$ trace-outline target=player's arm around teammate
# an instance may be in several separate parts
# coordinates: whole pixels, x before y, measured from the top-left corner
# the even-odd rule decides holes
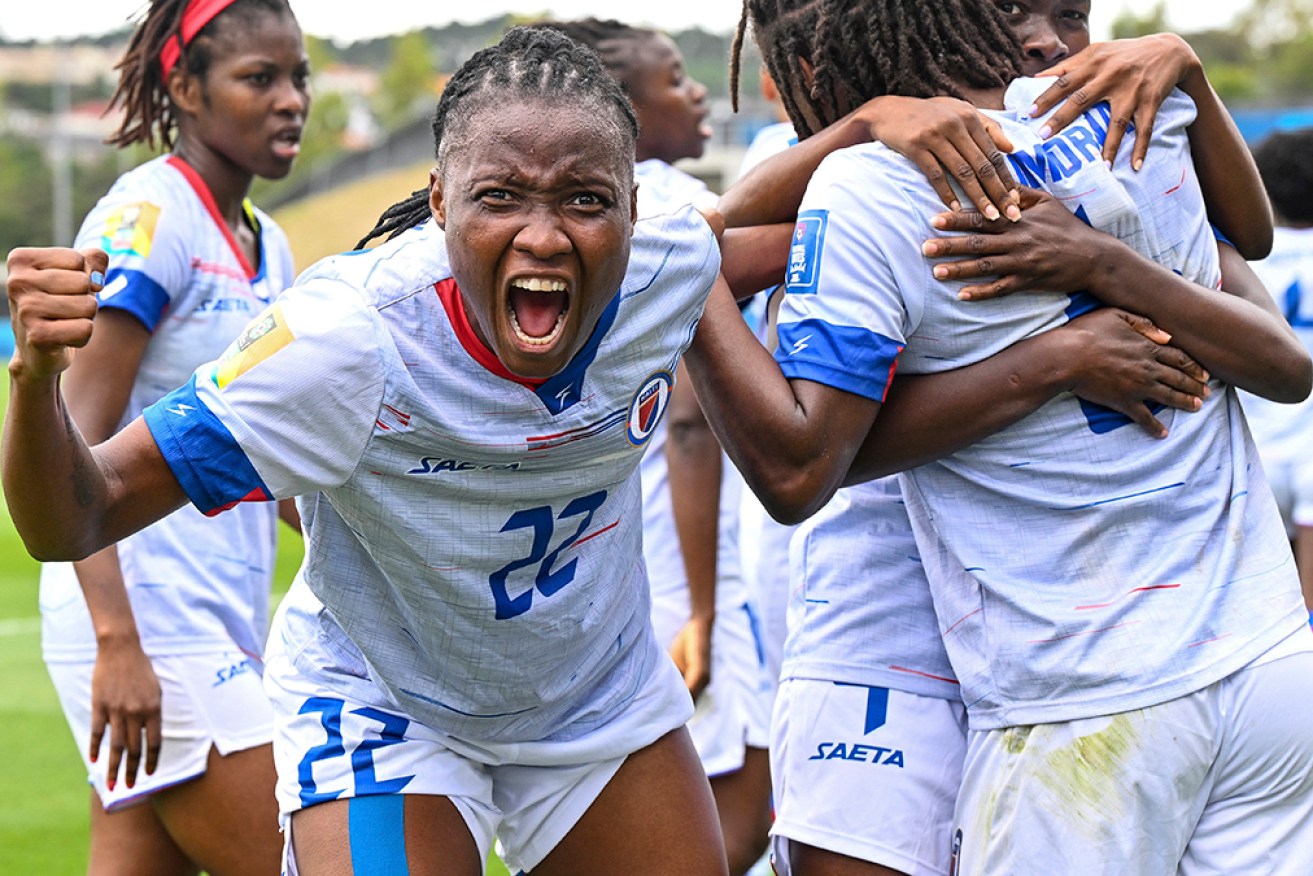
[[[1231,247],[1220,243],[1224,287],[1233,294],[1213,294],[1137,253],[1121,241],[1088,227],[1051,196],[1030,192],[1023,220],[1015,225],[986,221],[978,214],[941,214],[933,219],[936,229],[967,234],[928,240],[922,251],[931,258],[962,258],[935,266],[936,278],[954,280],[984,279],[981,284],[962,288],[963,300],[985,300],[1025,289],[1065,293],[1087,290],[1106,305],[1131,309],[1144,314],[1173,335],[1175,342],[1222,380],[1266,398],[1289,402],[1304,400],[1313,385],[1313,367],[1308,354],[1254,273]]]

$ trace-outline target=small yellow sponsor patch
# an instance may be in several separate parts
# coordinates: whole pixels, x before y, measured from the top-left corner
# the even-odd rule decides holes
[[[278,304],[273,304],[251,322],[239,337],[229,347],[215,365],[213,380],[220,390],[291,343],[295,338],[288,326]]]
[[[102,238],[102,248],[110,255],[133,255],[145,258],[150,252],[161,209],[153,203],[141,202],[124,205],[113,211],[107,218]]]

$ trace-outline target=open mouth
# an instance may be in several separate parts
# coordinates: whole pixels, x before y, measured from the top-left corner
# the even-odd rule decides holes
[[[278,133],[273,140],[274,151],[280,158],[292,159],[298,156],[301,149],[301,129],[287,129]]]
[[[559,336],[565,324],[569,308],[569,296],[566,282],[556,279],[532,277],[512,280],[509,288],[508,305],[511,326],[517,339],[528,346],[543,347],[551,345]]]

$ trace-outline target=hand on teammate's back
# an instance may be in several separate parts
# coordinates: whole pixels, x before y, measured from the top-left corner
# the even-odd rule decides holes
[[[1046,138],[1060,131],[1097,103],[1108,101],[1112,117],[1103,151],[1105,161],[1115,161],[1123,137],[1132,123],[1138,131],[1131,156],[1132,166],[1138,171],[1148,151],[1155,117],[1162,102],[1173,89],[1195,75],[1202,76],[1202,66],[1197,56],[1184,40],[1173,34],[1157,34],[1134,39],[1098,43],[1039,74],[1037,78],[1057,77],[1057,81],[1037,99],[1029,115],[1040,116],[1064,101],[1040,132]]]
[[[963,286],[958,295],[962,300],[985,300],[1024,291],[1071,293],[1086,289],[1101,252],[1114,239],[1091,228],[1051,195],[1034,189],[1021,188],[1022,218],[1018,221],[990,220],[975,211],[941,213],[932,218],[931,225],[939,232],[960,232],[959,236],[934,238],[923,243],[923,254],[931,258],[958,260],[938,263],[933,269],[936,279],[952,281],[993,278],[984,284]]]
[[[1140,425],[1148,434],[1160,438],[1167,437],[1167,430],[1149,405],[1155,404],[1189,412],[1196,412],[1210,393],[1207,372],[1185,352],[1169,344],[1172,337],[1147,318],[1115,308],[1101,308],[1074,320],[1055,331],[1070,333],[1073,341],[1070,361],[1074,379],[1069,391],[1081,399],[1121,413]]]
[[[967,102],[947,97],[924,99],[888,95],[874,98],[855,112],[866,126],[869,139],[881,142],[908,158],[920,168],[946,206],[954,210],[960,209],[959,198],[950,183],[955,179],[979,211],[988,217],[1018,219],[1018,186],[1003,154],[1014,147],[996,122],[983,115]]]
[[[15,353],[10,365],[10,373],[13,378],[46,379],[67,369],[72,360],[72,348],[84,347],[91,336],[93,319],[97,309],[96,297],[108,263],[106,253],[97,249],[52,248],[17,248],[9,253],[7,289],[15,338]]]

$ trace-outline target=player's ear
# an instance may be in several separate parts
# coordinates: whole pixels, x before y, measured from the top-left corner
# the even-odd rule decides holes
[[[631,230],[636,224],[638,217],[638,208],[637,197],[639,184],[635,183],[631,190],[631,201],[630,205],[631,211]]]
[[[166,89],[173,107],[181,113],[188,115],[198,115],[203,108],[204,98],[202,93],[200,79],[184,69],[181,61],[171,69],[166,79]]]
[[[445,231],[445,206],[441,176],[436,166],[429,172],[429,201],[431,213],[437,225]]]

